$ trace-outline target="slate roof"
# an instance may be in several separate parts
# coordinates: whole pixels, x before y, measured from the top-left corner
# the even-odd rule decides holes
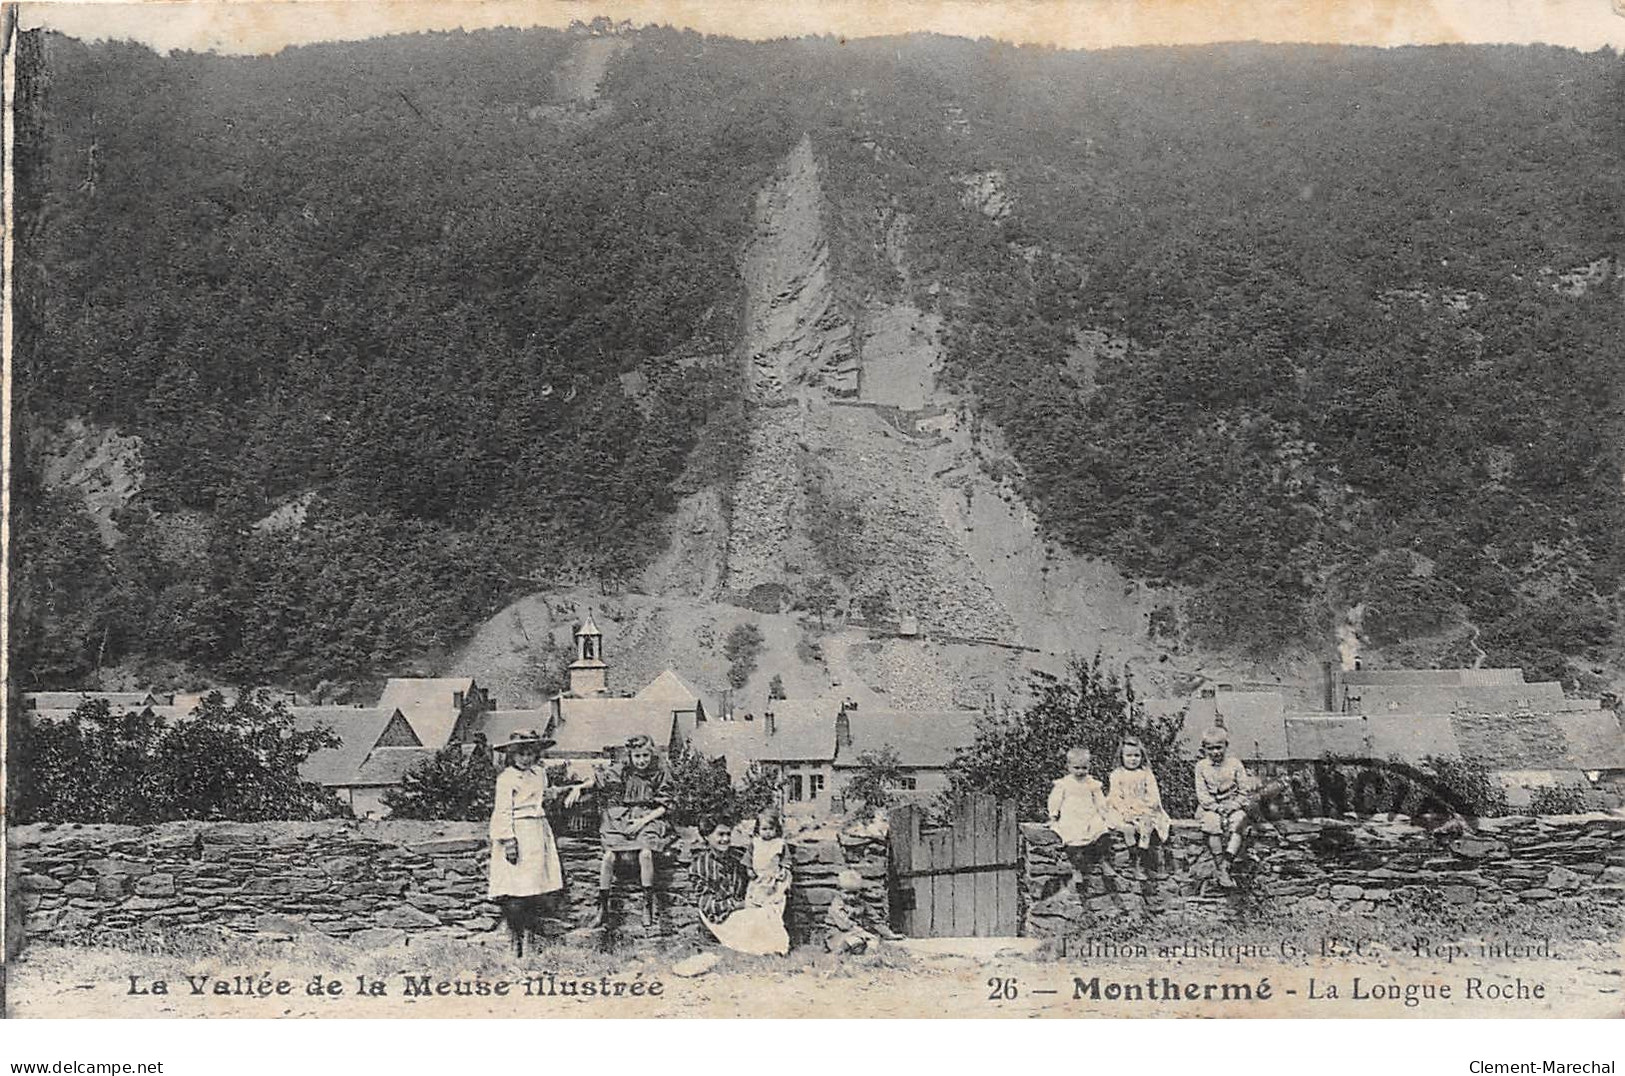
[[[1491,712],[1522,711],[1556,711],[1570,708],[1559,683],[1553,682],[1530,684],[1492,685],[1365,685],[1350,693],[1359,696],[1358,711],[1369,714],[1390,713],[1432,713],[1471,710]]]
[[[1328,756],[1340,758],[1371,758],[1371,747],[1366,723],[1362,718],[1339,715],[1290,716],[1285,719],[1285,731],[1287,747],[1285,758],[1297,760],[1313,760]]]
[[[87,700],[105,700],[113,710],[142,708],[157,701],[150,692],[56,691],[23,693],[24,704],[38,710],[73,710]]]
[[[747,721],[739,718],[731,720],[713,719],[697,724],[694,730],[693,745],[697,751],[707,757],[725,759],[729,775],[736,780],[743,776],[752,762],[761,760],[766,738],[763,723],[757,719]]]
[[[470,737],[476,734],[484,735],[488,744],[494,746],[507,742],[514,732],[524,729],[533,729],[544,733],[552,717],[548,709],[487,710],[472,720],[467,730]]]
[[[1180,733],[1181,740],[1193,756],[1199,752],[1201,736],[1220,719],[1229,734],[1232,752],[1239,758],[1264,760],[1288,758],[1285,719],[1285,696],[1280,692],[1235,692],[1231,691],[1192,700]]]
[[[754,748],[759,752],[752,757],[760,761],[783,762],[830,762],[836,758],[836,721],[843,700],[833,697],[827,698],[774,700],[772,704],[772,734],[766,732],[767,714],[758,715],[752,723],[762,728],[763,740]]]
[[[388,680],[377,705],[384,710],[400,710],[423,745],[439,748],[449,742],[459,715],[459,709],[453,705],[455,693],[462,692],[466,703],[476,684],[472,677],[449,678],[392,678]]]
[[[338,747],[316,752],[301,765],[300,774],[303,779],[327,786],[341,786],[354,784],[364,761],[371,752],[396,712],[393,708],[369,708],[324,706],[290,708],[296,728],[306,732],[324,725],[337,734],[341,742]]]
[[[1570,713],[1551,715],[1550,721],[1564,739],[1567,759],[1576,768],[1582,770],[1610,770],[1625,769],[1625,731],[1613,710],[1598,710],[1586,713]]]
[[[1371,748],[1370,757],[1383,760],[1393,757],[1409,762],[1419,762],[1425,758],[1461,757],[1462,751],[1456,736],[1451,714],[1373,714],[1366,717]]]
[[[699,696],[685,681],[672,670],[666,669],[636,694],[635,698],[648,701],[670,702],[673,710],[692,710],[699,701]]]
[[[1517,770],[1538,770],[1570,768],[1566,741],[1553,722],[1552,715],[1541,713],[1489,713],[1463,712],[1451,715],[1452,726],[1464,756],[1482,761],[1491,768]]]
[[[859,709],[846,714],[851,734],[851,745],[840,745],[834,760],[836,768],[849,768],[859,765],[859,757],[866,752],[878,751],[889,745],[897,751],[900,765],[910,768],[944,768],[952,762],[960,749],[970,747],[974,742],[979,711],[920,711],[866,710]]]
[[[1368,669],[1343,671],[1337,674],[1342,683],[1352,685],[1444,686],[1476,685],[1481,686],[1524,684],[1524,675],[1521,668],[1463,668],[1459,669]]]
[[[352,780],[345,784],[356,787],[386,787],[399,785],[407,772],[419,763],[434,758],[437,752],[434,748],[421,747],[379,747],[372,750],[362,762]]]
[[[635,735],[647,735],[653,740],[658,750],[665,751],[671,746],[676,722],[673,707],[665,702],[620,697],[564,698],[558,700],[560,718],[550,732],[557,742],[546,750],[548,754],[610,753],[621,748],[627,739]]]

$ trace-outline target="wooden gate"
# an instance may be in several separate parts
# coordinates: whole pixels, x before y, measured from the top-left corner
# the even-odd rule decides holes
[[[1018,834],[1014,805],[984,794],[970,794],[954,803],[950,825],[924,829],[925,812],[914,804],[895,808],[890,813],[890,866],[893,888],[893,928],[910,937],[945,937],[956,936],[1011,937],[1018,935]]]

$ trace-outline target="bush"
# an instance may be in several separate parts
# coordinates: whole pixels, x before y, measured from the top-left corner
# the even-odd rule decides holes
[[[728,676],[729,682],[736,689],[743,688],[757,667],[757,657],[764,641],[762,631],[753,623],[743,623],[732,629],[726,638],[724,645],[724,653],[730,664]]]
[[[777,800],[777,776],[756,764],[752,765],[737,789],[730,779],[724,761],[707,757],[690,747],[685,747],[672,755],[670,766],[674,789],[674,800],[670,814],[674,825],[694,825],[704,815],[718,815],[735,822],[758,813]]]
[[[381,800],[393,818],[429,820],[456,820],[475,821],[488,819],[492,812],[496,770],[489,748],[481,737],[470,752],[457,744],[449,744],[432,758],[418,764],[405,774],[400,785],[385,792]]]
[[[1600,797],[1589,790],[1570,785],[1539,788],[1533,792],[1528,813],[1541,816],[1579,814],[1600,809]]]
[[[1505,792],[1500,783],[1491,776],[1487,767],[1480,761],[1450,757],[1429,757],[1423,760],[1421,767],[1448,797],[1451,809],[1477,817],[1494,817],[1506,815],[1509,811]]]
[[[189,819],[308,820],[344,812],[334,793],[300,778],[299,767],[312,753],[340,744],[332,730],[300,731],[282,703],[266,706],[262,698],[246,694],[229,706],[214,692],[185,721],[172,725],[145,713],[113,713],[104,700],[85,701],[68,721],[35,725],[19,717],[13,727],[14,758],[11,773],[28,776],[11,784],[11,817],[20,822],[94,822],[149,823]]]
[[[843,786],[843,795],[849,807],[859,800],[871,811],[888,806],[895,800],[895,790],[901,787],[902,772],[898,752],[888,744],[877,751],[862,752],[858,757],[858,770]]]
[[[950,769],[950,795],[982,791],[1016,803],[1020,818],[1037,821],[1046,818],[1046,803],[1053,781],[1064,772],[1066,749],[1081,745],[1091,751],[1093,773],[1105,783],[1125,735],[1138,736],[1145,748],[1147,761],[1156,776],[1165,808],[1172,815],[1189,817],[1195,811],[1192,762],[1177,742],[1184,716],[1168,719],[1147,714],[1135,695],[1130,677],[1105,670],[1098,654],[1090,663],[1074,658],[1062,679],[1038,671],[1031,676],[1035,703],[1024,711],[989,716],[980,721],[973,746],[960,752]]]

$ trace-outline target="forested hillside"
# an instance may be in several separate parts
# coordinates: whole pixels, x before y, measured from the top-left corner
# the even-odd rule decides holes
[[[1537,48],[1333,49],[1258,47],[1065,53],[941,39],[749,43],[646,29],[616,55],[594,100],[563,91],[552,78],[577,36],[548,31],[426,35],[230,59],[36,37],[23,82],[18,294],[17,663],[25,684],[82,683],[92,669],[128,658],[170,659],[217,676],[290,681],[370,675],[449,646],[511,596],[571,574],[618,586],[663,542],[662,524],[685,491],[730,483],[749,419],[738,356],[740,269],[756,192],[805,132],[824,165],[835,258],[856,289],[901,296],[945,318],[949,375],[1012,446],[1025,494],[1057,543],[1190,590],[1189,635],[1255,653],[1324,645],[1353,606],[1373,646],[1431,637],[1445,653],[1577,679],[1613,660],[1621,568],[1620,387],[1625,351],[1625,70],[1616,56]],[[43,482],[44,433],[75,417],[140,438],[141,487],[108,547],[77,499]],[[302,525],[256,526],[279,506],[312,493]],[[1128,346],[1097,356],[1078,341],[1100,331]],[[995,172],[999,204],[966,195]],[[902,234],[908,273],[885,251]],[[1608,259],[1584,282],[1563,274]]]

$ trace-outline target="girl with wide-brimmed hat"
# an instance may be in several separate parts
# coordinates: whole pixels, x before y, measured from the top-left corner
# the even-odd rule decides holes
[[[490,832],[489,898],[500,903],[516,956],[523,956],[526,939],[539,937],[541,901],[564,890],[564,878],[555,838],[546,814],[547,805],[562,799],[566,807],[573,805],[581,793],[581,785],[550,787],[542,760],[543,751],[554,742],[532,728],[513,732],[507,742],[495,746],[507,762],[497,776]]]

